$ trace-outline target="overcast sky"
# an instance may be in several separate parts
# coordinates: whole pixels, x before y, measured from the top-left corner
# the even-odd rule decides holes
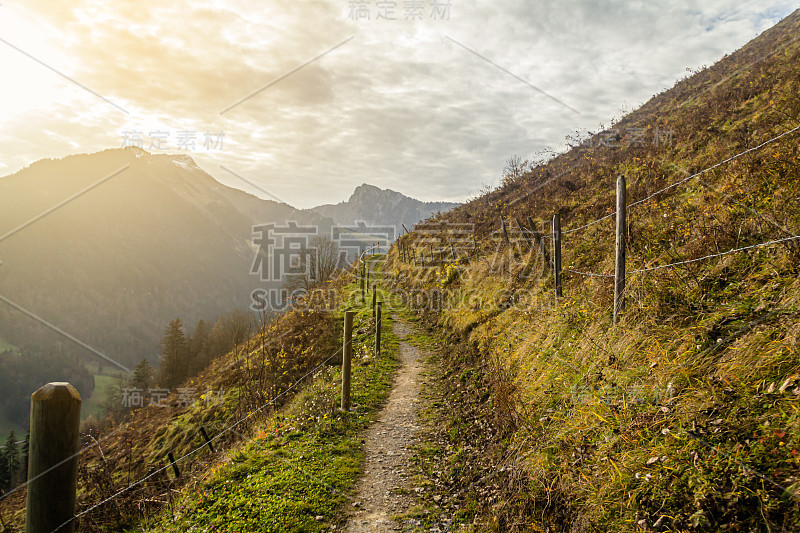
[[[528,158],[543,149],[561,149],[566,135],[577,130],[591,130],[636,107],[695,68],[715,62],[779,21],[796,7],[794,2],[779,0],[629,1],[489,1],[427,0],[364,0],[174,1],[170,2],[13,0],[0,5],[0,175],[7,175],[41,158],[97,151],[137,141],[154,153],[185,152],[220,181],[265,197],[223,167],[295,206],[304,207],[345,200],[357,185],[366,182],[422,199],[462,201],[474,195],[483,184],[497,184],[505,160],[514,153]]]

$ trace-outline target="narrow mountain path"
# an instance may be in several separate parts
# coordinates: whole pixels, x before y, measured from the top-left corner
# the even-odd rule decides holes
[[[415,503],[413,487],[408,477],[410,470],[407,462],[418,439],[419,424],[417,415],[423,366],[420,350],[406,342],[405,337],[413,331],[410,326],[395,317],[392,329],[399,339],[399,356],[401,365],[387,403],[365,435],[366,456],[363,476],[357,485],[357,496],[353,502],[348,522],[343,531],[350,533],[380,533],[402,530],[403,526],[391,518],[406,511]]]

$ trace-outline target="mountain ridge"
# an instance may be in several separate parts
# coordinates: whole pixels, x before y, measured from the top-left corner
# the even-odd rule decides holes
[[[450,202],[424,202],[410,197],[391,189],[382,189],[374,185],[364,183],[356,188],[347,201],[340,202],[336,204],[324,204],[311,209],[333,219],[337,224],[350,225],[360,222],[371,224],[385,225],[393,222],[396,226],[398,236],[403,224],[410,228],[415,224],[440,212],[449,210],[462,204]]]
[[[268,223],[313,226],[322,234],[330,234],[337,221],[316,209],[299,209],[222,184],[186,154],[153,154],[135,146],[40,160],[0,179],[0,236],[7,235],[0,243],[0,294],[94,346],[101,352],[117,353],[129,368],[144,356],[154,361],[162,328],[173,318],[182,317],[188,326],[231,309],[249,307],[251,292],[265,283],[250,271],[260,247],[253,242],[255,226]],[[0,304],[0,332],[9,342],[22,348],[55,346],[87,354],[53,332],[37,333],[41,327],[8,306]],[[406,224],[418,222],[413,213],[430,214],[420,206],[438,207],[366,184],[354,190],[346,207],[360,212],[366,202],[403,203]],[[90,310],[106,305],[115,306],[93,326],[76,318],[96,315]],[[382,218],[355,219],[400,227],[384,209]],[[134,308],[138,320],[129,321],[113,301]],[[111,332],[125,330],[120,339]]]
[[[47,215],[0,242],[3,264],[0,274],[0,293],[104,352],[116,353],[127,367],[144,357],[154,360],[163,326],[179,315],[190,325],[202,318],[208,320],[225,311],[248,306],[250,291],[260,283],[249,271],[256,253],[251,242],[254,225],[293,219],[305,224],[328,225],[333,222],[313,212],[302,211],[222,185],[186,156],[150,154],[141,150],[124,148],[38,161],[0,181],[0,234],[4,234],[51,210]],[[0,327],[6,340],[18,346],[42,345],[63,346],[72,344],[51,333],[38,334],[39,326],[3,304],[0,308]],[[108,311],[100,316],[90,310],[95,307]],[[71,201],[52,211],[53,206],[73,197]],[[130,312],[136,315],[135,321],[124,318]],[[100,323],[80,319],[94,316]]]

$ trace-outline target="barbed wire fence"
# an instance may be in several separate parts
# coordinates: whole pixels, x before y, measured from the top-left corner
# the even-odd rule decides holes
[[[571,268],[560,268],[561,249],[564,236],[574,234],[610,219],[617,218],[618,208],[611,212],[574,228],[554,230],[557,224],[551,224],[551,233],[543,233],[535,230],[533,221],[528,217],[528,228],[516,217],[516,229],[511,228],[504,216],[500,215],[500,226],[494,233],[499,241],[511,244],[509,233],[520,234],[530,249],[538,247],[546,265],[553,271],[556,287],[557,297],[561,297],[561,286],[560,273],[565,272],[586,277],[600,279],[615,279],[615,284],[622,283],[622,287],[615,290],[615,299],[621,299],[624,291],[624,256],[622,272],[608,273],[589,272]],[[756,152],[788,136],[800,132],[800,124],[754,146],[730,156],[686,177],[669,184],[646,196],[630,203],[623,203],[625,219],[622,225],[622,235],[618,230],[617,241],[618,245],[625,246],[627,235],[624,230],[627,225],[627,210],[642,206],[664,193],[687,183],[729,163]],[[444,243],[439,248],[439,256],[438,261],[433,249],[426,250],[424,246],[417,247],[408,244],[402,236],[396,244],[398,257],[402,263],[425,267],[444,267],[450,264],[455,264],[461,259],[466,261],[478,255],[477,236],[473,235],[474,245],[470,248],[459,248],[466,253],[460,259],[453,249],[453,243]],[[788,236],[689,259],[683,259],[665,264],[645,266],[628,271],[627,275],[645,274],[649,272],[682,266],[746,251],[799,240],[800,234],[793,234],[788,230],[779,226]],[[545,239],[552,239],[551,245],[553,250],[552,259],[547,256],[548,252]],[[444,260],[446,247],[451,249],[450,260]],[[745,206],[759,216],[764,217],[750,207]],[[429,251],[427,263],[425,256],[426,251]],[[623,201],[624,199],[624,177],[623,182]],[[422,261],[416,260],[418,255]]]
[[[584,277],[604,280],[615,280],[615,300],[611,308],[614,312],[615,318],[620,305],[619,299],[623,297],[625,276],[639,275],[667,269],[672,269],[713,259],[781,244],[795,243],[800,239],[800,235],[768,219],[771,224],[788,236],[768,240],[686,259],[681,259],[664,264],[646,265],[626,272],[624,267],[628,220],[626,211],[645,205],[665,193],[713,171],[731,162],[758,151],[800,130],[799,125],[679,180],[669,184],[646,196],[630,203],[625,203],[625,181],[623,176],[618,181],[617,196],[617,208],[611,212],[574,228],[563,230],[559,228],[559,214],[554,215],[551,234],[535,231],[533,221],[528,217],[528,228],[515,217],[516,230],[531,252],[538,247],[543,258],[547,257],[546,237],[552,239],[553,258],[544,262],[553,271],[555,299],[561,298],[560,272],[566,272]],[[615,273],[599,273],[560,267],[561,247],[564,235],[572,235],[618,216],[621,212],[623,217],[616,230],[617,266]],[[704,439],[696,431],[676,426],[673,430],[665,429],[662,433],[677,438],[688,437],[703,447],[728,458],[742,469],[794,498],[798,497],[797,489],[770,476],[741,461],[718,444],[714,444]],[[428,264],[409,261],[409,257],[416,257],[419,249],[414,247],[414,242],[404,242],[401,238],[396,245],[398,260],[403,263],[432,268],[458,264],[460,260],[468,261],[478,257],[477,236],[473,233],[474,245],[461,259],[453,254],[452,261],[445,261],[442,255],[438,264],[431,249]],[[732,334],[718,338],[716,342],[701,353],[713,353],[725,347],[758,324],[788,311],[784,308],[778,307],[748,322]],[[499,228],[491,234],[501,243],[512,244],[509,234],[512,230],[501,213]],[[622,245],[622,287],[619,291],[619,249]],[[494,475],[490,473],[460,492],[462,493]],[[539,450],[543,443],[528,451],[519,461]],[[760,219],[765,216],[749,206],[743,205]],[[596,348],[612,354],[587,337]],[[425,251],[423,246],[420,254],[424,259]],[[620,183],[623,191],[620,196]]]

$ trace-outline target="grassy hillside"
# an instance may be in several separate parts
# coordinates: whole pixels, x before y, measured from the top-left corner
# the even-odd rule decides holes
[[[180,532],[201,528],[223,532],[310,532],[328,531],[342,525],[342,506],[350,500],[364,454],[361,433],[374,420],[377,410],[385,401],[391,388],[392,375],[398,364],[396,359],[398,344],[391,327],[391,316],[382,322],[382,354],[372,357],[373,337],[367,332],[373,323],[369,306],[361,305],[353,284],[345,293],[352,296],[342,304],[337,316],[344,309],[355,310],[354,330],[361,332],[354,340],[354,362],[352,378],[353,412],[345,413],[339,410],[341,375],[338,367],[323,369],[285,408],[266,417],[255,426],[252,440],[230,452],[226,460],[216,465],[202,477],[198,485],[187,485],[171,507],[154,518],[143,521],[144,530],[150,532]]]
[[[341,522],[342,508],[356,480],[363,451],[359,434],[373,419],[377,409],[388,395],[396,362],[397,344],[391,332],[391,319],[383,320],[384,351],[379,358],[372,357],[374,321],[369,308],[361,305],[349,273],[306,308],[298,308],[259,328],[254,336],[162,400],[162,405],[134,409],[125,423],[97,431],[91,427],[82,427],[84,451],[80,458],[78,488],[78,531],[184,531],[197,527],[215,531],[320,531]],[[338,409],[341,320],[344,309],[356,310],[353,369],[353,413],[343,414]],[[23,531],[25,496],[23,489],[0,501],[0,514],[8,531]],[[180,476],[176,477],[167,460],[170,453],[176,458]],[[201,428],[212,440],[213,450],[204,444]],[[90,400],[83,410],[96,407]],[[184,400],[180,390],[188,391]]]
[[[473,408],[491,401],[491,409],[471,413],[495,436],[476,450],[473,432],[463,430],[468,416],[441,413],[451,424],[437,447],[441,473],[464,492],[449,501],[454,513],[471,507],[481,531],[796,531],[800,526],[800,422],[798,418],[800,254],[794,240],[668,267],[636,272],[800,235],[800,74],[799,11],[740,50],[656,97],[608,129],[520,176],[508,176],[502,187],[431,221],[440,230],[413,233],[400,241],[405,250],[429,255],[424,268],[400,260],[398,246],[389,254],[399,293],[417,292],[418,312],[461,347],[445,365],[458,369],[454,381]],[[626,309],[619,324],[612,323],[613,277],[614,257],[615,180],[626,175],[628,190]],[[560,213],[564,233],[564,297],[555,299],[552,271],[542,262],[538,245],[529,247],[515,220],[549,234],[552,214]],[[452,224],[473,224],[478,246],[455,242],[460,260],[430,263],[429,246],[446,250],[455,239]],[[500,217],[505,218],[511,243],[503,238]]]

